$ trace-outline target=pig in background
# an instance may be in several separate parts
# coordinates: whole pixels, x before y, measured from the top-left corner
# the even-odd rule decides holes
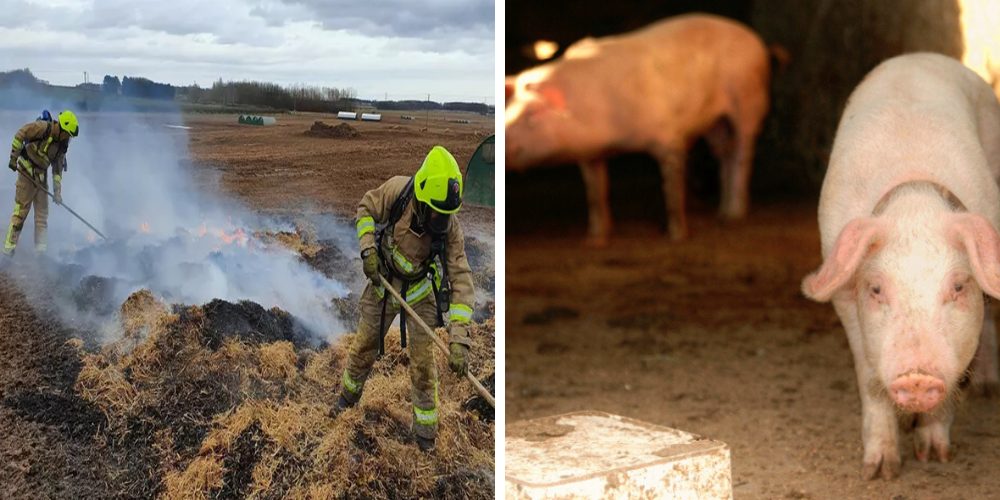
[[[899,419],[913,427],[915,455],[922,462],[934,457],[945,463],[949,459],[950,429],[961,383],[967,376],[975,387],[995,389],[998,381],[995,325],[982,294],[1000,298],[1000,238],[996,230],[1000,221],[1000,106],[990,87],[973,72],[946,56],[925,53],[900,56],[883,62],[868,75],[851,95],[838,128],[819,203],[819,223],[824,261],[819,270],[803,279],[803,294],[820,302],[831,301],[846,331],[854,359],[863,412],[863,477],[893,478],[900,472]]]
[[[704,136],[721,167],[721,217],[728,219],[744,218],[748,208],[748,192],[755,142],[769,106],[770,61],[768,51],[757,35],[737,22],[713,15],[695,14],[669,18],[632,33],[596,39],[586,38],[569,47],[561,59],[526,71],[506,81],[506,168],[519,171],[535,165],[572,162],[580,164],[588,201],[588,244],[606,246],[612,225],[609,206],[607,160],[617,153],[644,152],[653,156],[660,165],[670,238],[679,241],[689,234],[684,211],[686,154],[695,140]]]

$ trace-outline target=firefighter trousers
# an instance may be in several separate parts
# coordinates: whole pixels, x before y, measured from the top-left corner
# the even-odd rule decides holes
[[[434,354],[434,341],[407,313],[406,327],[414,421],[414,431],[419,436],[428,439],[434,439],[437,433],[439,408],[438,399],[438,375]],[[379,330],[382,307],[381,289],[369,282],[362,294],[360,301],[360,317],[357,335],[352,345],[343,378],[343,393],[348,400],[355,401],[360,397],[365,382],[378,355],[379,337],[385,333]],[[410,305],[427,325],[437,325],[437,307],[432,293]],[[390,295],[386,304],[384,324],[386,331],[399,312],[399,305]],[[395,279],[392,284],[398,289],[400,283]]]
[[[25,221],[30,210],[34,205],[34,219],[35,225],[34,240],[36,251],[44,253],[47,249],[47,233],[48,199],[47,194],[36,186],[24,173],[17,173],[14,209],[3,245],[3,252],[8,255],[13,252],[18,242]],[[44,176],[39,180],[43,185],[46,181]]]

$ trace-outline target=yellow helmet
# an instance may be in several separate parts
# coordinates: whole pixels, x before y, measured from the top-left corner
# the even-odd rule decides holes
[[[463,188],[462,174],[454,157],[443,146],[434,146],[426,157],[423,163],[414,176],[414,190],[416,199],[430,206],[434,211],[444,214],[454,214],[461,208]]]
[[[65,131],[75,138],[79,133],[79,126],[77,118],[73,112],[69,110],[65,110],[58,114],[57,119],[61,129]]]

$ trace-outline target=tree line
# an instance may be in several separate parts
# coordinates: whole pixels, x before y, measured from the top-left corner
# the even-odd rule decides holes
[[[483,103],[467,102],[452,102],[440,103],[431,101],[409,100],[401,101],[375,101],[371,104],[378,109],[383,110],[402,110],[406,111],[429,110],[467,111],[485,114],[493,110],[493,108]]]
[[[248,106],[297,111],[328,112],[351,111],[361,106],[371,105],[379,109],[411,111],[424,110],[444,110],[467,111],[485,114],[492,111],[493,107],[482,103],[464,102],[439,102],[414,100],[392,101],[372,101],[357,99],[355,89],[296,85],[286,87],[274,83],[255,81],[224,81],[220,79],[207,89],[197,85],[179,86],[156,82],[147,78],[105,75],[101,84],[81,84],[76,86],[82,90],[96,91],[109,96],[119,96],[200,104],[231,106]],[[0,88],[20,87],[33,88],[49,86],[48,82],[38,79],[26,68],[0,73]]]
[[[251,105],[298,111],[335,112],[353,108],[349,100],[355,98],[355,91],[351,89],[297,85],[286,87],[272,83],[256,81],[233,81],[225,82],[221,79],[213,83],[212,87],[205,89],[195,85],[179,88],[177,99],[193,103],[232,105]]]

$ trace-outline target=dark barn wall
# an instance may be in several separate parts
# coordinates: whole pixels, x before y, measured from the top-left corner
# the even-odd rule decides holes
[[[885,59],[908,52],[933,51],[960,58],[963,52],[957,0],[770,0],[755,2],[750,23],[766,42],[779,44],[789,50],[791,58],[786,68],[777,70],[772,85],[772,107],[758,147],[753,186],[757,196],[816,196],[821,185],[837,124],[850,93],[869,71]]]
[[[894,55],[916,51],[935,51],[959,58],[963,52],[957,0],[853,0],[681,1],[665,2],[623,1],[531,2],[516,0],[506,3],[506,72],[509,76],[538,63],[528,57],[530,44],[542,38],[558,41],[561,51],[584,36],[599,36],[630,31],[664,17],[696,11],[718,14],[742,21],[756,30],[767,44],[778,44],[791,55],[788,65],[775,69],[772,84],[772,108],[759,141],[752,184],[752,203],[791,199],[808,200],[817,197],[838,120],[849,94],[866,73],[883,60]],[[572,165],[507,175],[507,197],[508,229],[514,232],[566,224],[582,232],[587,219],[581,174]],[[646,155],[629,155],[611,161],[613,215],[618,222],[640,219],[664,223],[663,205],[655,163]],[[697,145],[690,156],[689,203],[693,210],[713,210],[718,198],[717,166],[702,143]]]

